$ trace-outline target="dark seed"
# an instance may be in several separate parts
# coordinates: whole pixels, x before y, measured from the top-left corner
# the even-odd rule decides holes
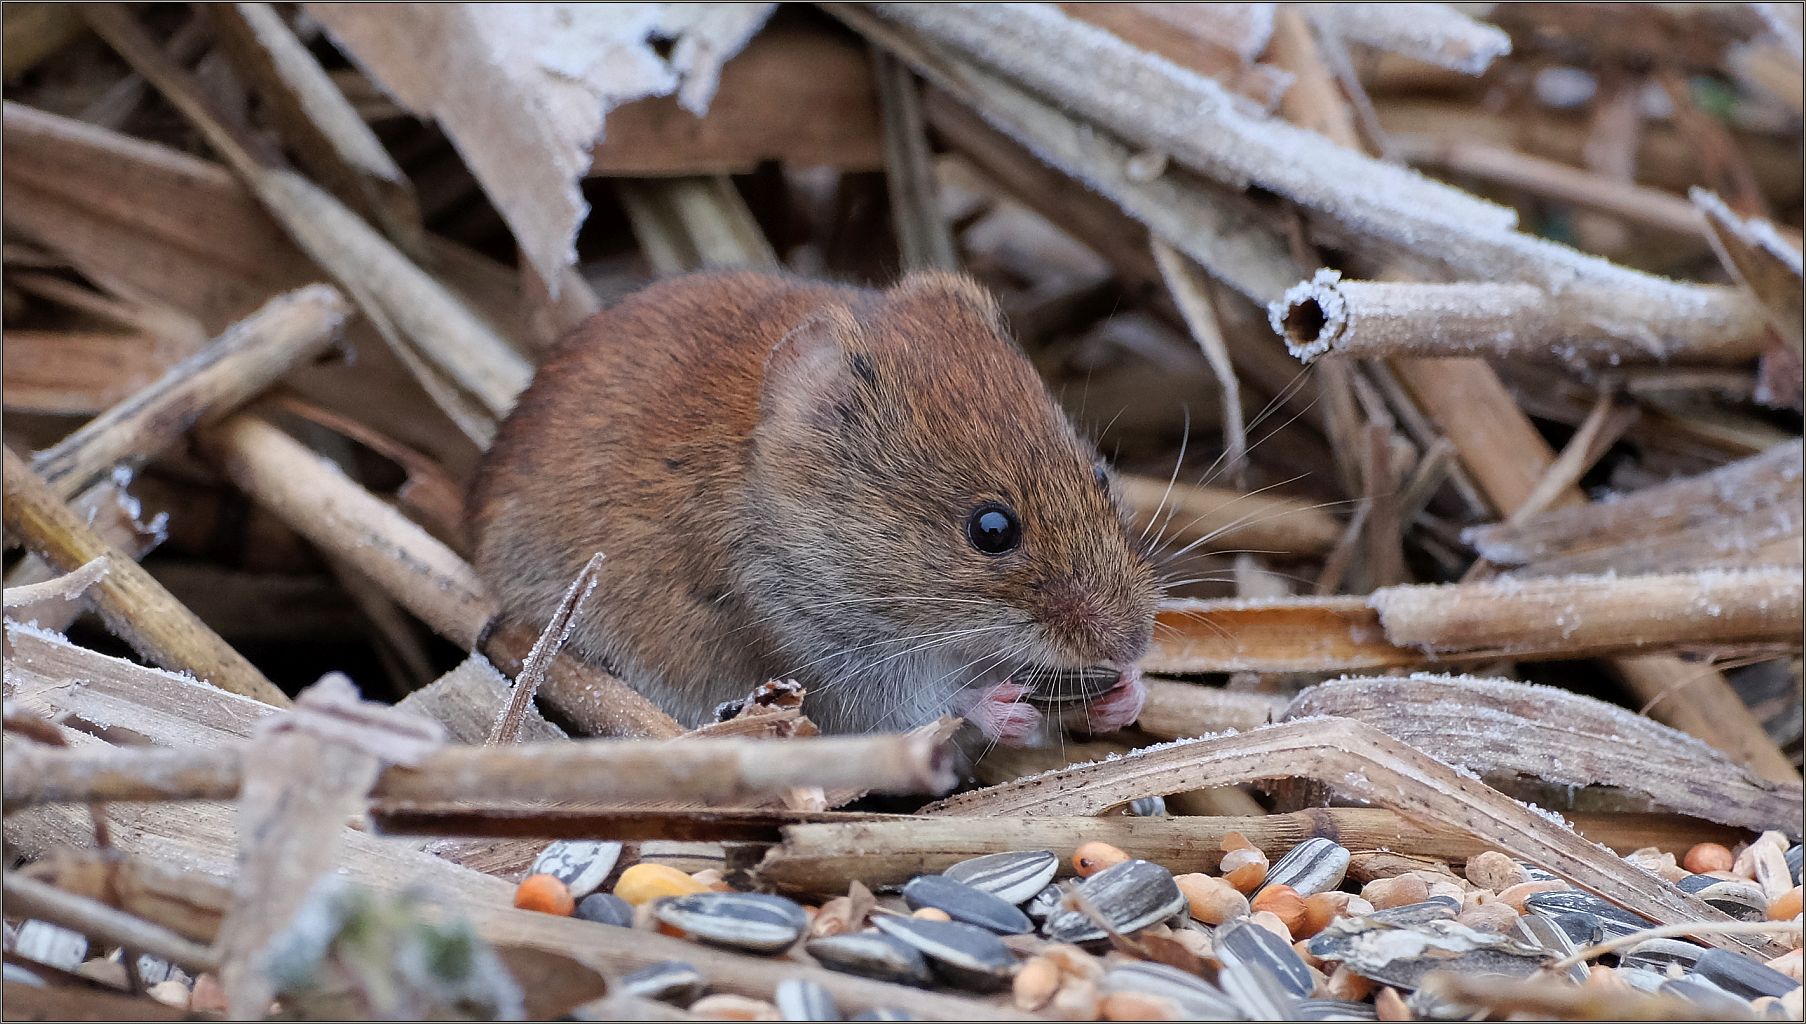
[[[1077,889],[1077,896],[1091,907],[1119,934],[1129,934],[1169,918],[1185,908],[1185,900],[1168,869],[1144,860],[1129,860],[1106,869],[1086,879]],[[1106,930],[1077,909],[1061,908],[1050,915],[1046,924],[1047,936],[1056,941],[1078,943],[1102,940],[1108,936]]]
[[[1341,884],[1350,860],[1350,852],[1329,839],[1314,836],[1295,846],[1270,868],[1263,883],[1252,895],[1257,895],[1259,890],[1268,886],[1283,884],[1291,886],[1303,897],[1337,888]]]
[[[1020,904],[1030,899],[1047,886],[1057,872],[1060,860],[1052,851],[1041,850],[993,854],[969,859],[953,865],[942,872],[945,877],[990,894],[1012,905]]]
[[[559,840],[548,845],[535,860],[531,873],[552,875],[565,883],[574,899],[580,899],[597,891],[613,870],[622,852],[622,843],[609,841]]]
[[[624,900],[610,893],[592,893],[579,901],[575,909],[575,916],[585,920],[620,927],[632,927],[634,908]]]
[[[1621,954],[1619,966],[1626,969],[1644,968],[1660,972],[1672,965],[1691,970],[1705,951],[1701,946],[1676,939],[1652,938],[1628,948]]]
[[[1273,933],[1246,920],[1236,920],[1217,928],[1215,936],[1215,954],[1226,969],[1234,965],[1244,965],[1258,973],[1270,975],[1295,999],[1305,998],[1314,990],[1315,984],[1310,969],[1296,950]]]
[[[1799,983],[1778,971],[1747,957],[1722,949],[1709,949],[1701,954],[1695,964],[1692,975],[1705,980],[1734,995],[1749,999],[1765,996],[1779,997],[1799,986]]]
[[[1594,918],[1598,926],[1607,937],[1627,935],[1652,927],[1654,923],[1648,919],[1620,908],[1615,905],[1577,889],[1567,889],[1533,894],[1525,899],[1526,910],[1546,916],[1561,913],[1582,913]]]
[[[1700,889],[1695,895],[1709,904],[1737,920],[1746,921],[1765,920],[1768,898],[1760,887],[1747,882],[1727,880],[1718,880],[1716,884]]]
[[[783,1019],[787,1021],[841,1021],[840,1011],[832,996],[820,984],[802,979],[789,978],[779,982],[775,990],[774,1001]]]
[[[705,989],[705,978],[691,965],[681,961],[665,961],[635,971],[622,978],[619,988],[625,994],[686,1007],[700,997]]]
[[[787,898],[766,894],[727,892],[708,892],[661,900],[654,907],[654,916],[660,921],[679,929],[704,942],[757,953],[775,954],[787,949],[801,937],[808,925],[807,916],[800,906]]]
[[[1033,926],[1029,918],[1014,906],[998,897],[967,884],[940,875],[922,875],[913,879],[903,887],[902,896],[911,909],[930,907],[944,911],[954,920],[972,924],[1000,934],[1022,934],[1031,931]]]
[[[834,970],[879,980],[921,986],[928,985],[931,979],[928,966],[922,955],[911,945],[882,934],[868,932],[833,936],[816,939],[806,944],[805,950],[824,966]]]
[[[1104,992],[1136,992],[1171,1000],[1185,1017],[1193,1019],[1234,1019],[1242,1016],[1239,1008],[1220,988],[1194,975],[1169,965],[1153,962],[1129,962],[1112,967],[1103,977],[1101,987]]]
[[[1802,845],[1796,844],[1785,852],[1784,859],[1789,871],[1791,879],[1794,885],[1802,885],[1802,855],[1803,849]]]
[[[946,922],[881,915],[872,921],[881,931],[914,947],[927,958],[934,973],[954,985],[975,991],[990,992],[1007,987],[1016,969],[1016,960],[1006,945],[994,934],[972,925],[950,921]]]
[[[1663,994],[1679,997],[1696,1007],[1720,1019],[1747,1019],[1753,1016],[1753,1010],[1748,1001],[1713,984],[1692,977],[1666,980],[1658,991]]]

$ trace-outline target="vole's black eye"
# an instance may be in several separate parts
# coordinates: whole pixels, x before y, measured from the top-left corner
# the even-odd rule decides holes
[[[968,539],[975,549],[987,555],[1003,555],[1017,548],[1021,541],[1021,526],[1014,513],[1006,506],[996,503],[988,503],[974,510],[967,519],[966,528]]]

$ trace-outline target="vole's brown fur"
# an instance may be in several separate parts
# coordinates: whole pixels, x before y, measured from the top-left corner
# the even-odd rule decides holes
[[[1150,567],[1127,535],[1093,450],[1079,440],[1028,361],[1004,334],[998,309],[979,287],[953,274],[918,274],[883,292],[755,273],[689,275],[652,286],[589,320],[546,360],[487,455],[470,502],[477,566],[512,618],[542,624],[593,552],[605,553],[600,584],[571,640],[578,653],[615,671],[688,724],[769,677],[796,677],[808,687],[807,712],[831,732],[909,728],[949,711],[966,713],[995,736],[1020,741],[1030,710],[1008,680],[1025,666],[1130,668],[1149,642],[1155,591]],[[966,517],[987,500],[1009,505],[1021,521],[1021,548],[1002,556],[981,554],[967,538]]]

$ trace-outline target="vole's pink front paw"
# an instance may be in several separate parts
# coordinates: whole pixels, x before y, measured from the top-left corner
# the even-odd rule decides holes
[[[1114,686],[1085,709],[1086,727],[1094,734],[1114,732],[1136,722],[1143,708],[1147,694],[1138,669],[1129,669]]]
[[[1043,712],[1021,700],[1030,689],[1012,681],[1005,681],[994,685],[982,692],[964,716],[989,737],[1004,745],[1015,746],[1027,745],[1037,739],[1042,729]]]

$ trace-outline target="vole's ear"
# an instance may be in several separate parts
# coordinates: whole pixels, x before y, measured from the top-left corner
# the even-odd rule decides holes
[[[939,270],[926,270],[909,273],[890,290],[889,297],[895,301],[907,301],[918,298],[933,297],[949,300],[990,322],[1001,333],[1006,333],[1003,314],[995,299],[986,289],[965,275]]]
[[[765,361],[761,390],[762,419],[824,423],[849,408],[855,387],[856,361],[864,359],[853,350],[861,332],[847,307],[831,304],[810,313],[775,345]]]

